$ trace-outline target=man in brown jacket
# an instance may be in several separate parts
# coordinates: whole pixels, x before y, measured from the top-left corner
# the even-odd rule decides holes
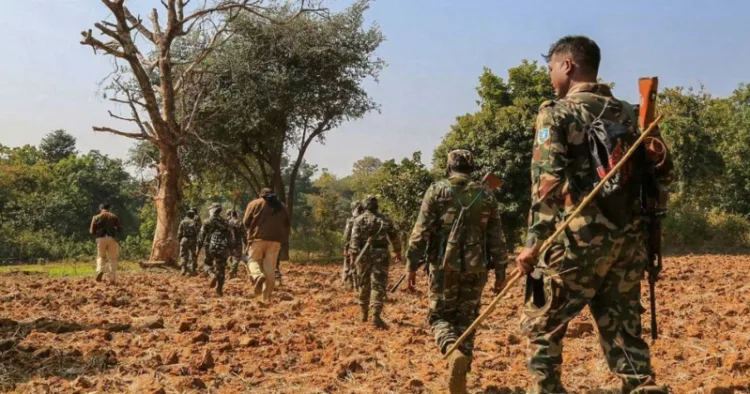
[[[117,267],[119,250],[118,242],[115,237],[120,233],[122,229],[119,220],[116,215],[110,212],[110,205],[106,203],[100,205],[100,213],[93,217],[90,227],[90,233],[96,237],[97,253],[96,281],[100,282],[103,278],[104,272],[108,271],[110,283],[114,284]],[[104,262],[107,258],[107,263],[106,268]]]
[[[275,284],[274,273],[282,242],[286,240],[290,226],[290,219],[285,206],[273,193],[271,189],[265,188],[261,190],[259,198],[250,202],[247,206],[243,220],[243,224],[247,230],[249,263],[248,263],[250,274],[254,284],[254,290],[256,297],[262,293],[264,303],[269,301]]]

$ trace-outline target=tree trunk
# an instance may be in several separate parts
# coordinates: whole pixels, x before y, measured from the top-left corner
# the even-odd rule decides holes
[[[182,196],[180,187],[181,167],[176,146],[160,146],[160,162],[158,167],[159,173],[158,177],[159,183],[158,191],[154,199],[157,212],[157,220],[150,260],[155,261],[163,261],[169,264],[177,264],[178,258],[179,240],[175,239],[179,222],[179,208]]]

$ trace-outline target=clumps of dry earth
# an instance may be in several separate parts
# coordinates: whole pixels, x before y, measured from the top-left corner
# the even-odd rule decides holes
[[[384,332],[358,323],[358,307],[353,293],[340,287],[337,266],[287,265],[284,280],[273,304],[265,305],[250,297],[251,288],[245,277],[227,282],[224,298],[215,297],[203,278],[186,278],[170,273],[122,274],[119,287],[108,287],[89,278],[51,279],[36,275],[0,275],[0,389],[5,392],[34,393],[305,393],[442,393],[445,365],[436,350],[426,322],[425,278],[421,278],[420,292],[413,294],[401,291],[391,295],[384,314],[390,328]],[[658,290],[661,337],[651,351],[660,382],[669,384],[675,393],[750,393],[750,257],[707,255],[669,258]],[[528,376],[524,366],[526,340],[519,330],[521,291],[520,285],[481,328],[469,390],[473,393],[524,393]],[[564,380],[571,392],[588,393],[617,382],[608,372],[587,312],[573,323],[565,344]],[[401,274],[401,267],[393,267],[392,279]],[[644,316],[645,336],[648,332],[648,314]],[[485,306],[492,297],[487,290]]]

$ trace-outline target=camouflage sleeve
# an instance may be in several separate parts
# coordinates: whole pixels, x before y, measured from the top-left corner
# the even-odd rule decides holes
[[[402,247],[400,237],[395,227],[391,221],[387,220],[386,224],[387,228],[387,237],[393,249],[393,253],[396,255],[401,256],[402,252]]]
[[[502,225],[500,214],[498,207],[498,203],[494,196],[490,194],[491,198],[491,209],[486,228],[487,240],[487,246],[488,252],[494,263],[495,271],[504,270],[507,263],[507,244]]]
[[[526,242],[526,247],[538,250],[546,238],[552,235],[555,230],[556,217],[564,205],[563,186],[565,179],[564,173],[568,163],[566,158],[567,146],[565,119],[565,114],[550,107],[545,107],[540,110],[536,123],[536,130],[531,167],[532,188],[531,193],[531,206],[529,216],[529,224]]]
[[[435,184],[433,184],[425,193],[417,219],[412,232],[410,236],[408,248],[406,255],[406,264],[408,272],[415,272],[419,264],[424,255],[431,237],[431,232],[436,230],[434,228],[439,218],[437,210],[435,206]]]
[[[178,233],[177,237],[179,241],[180,240],[184,237],[184,228],[186,224],[184,221],[180,223],[178,227]]]
[[[352,226],[353,220],[354,219],[351,218],[347,219],[343,237],[343,241],[344,241],[346,247],[350,246],[349,244],[352,234]]]
[[[355,219],[352,224],[351,237],[349,243],[349,247],[351,252],[354,256],[358,255],[362,245],[365,243],[365,235],[363,229],[359,224],[359,221]]]
[[[198,249],[202,249],[203,246],[205,242],[205,238],[206,238],[209,231],[208,232],[207,226],[210,224],[209,223],[203,224],[200,230],[198,237],[198,244],[197,242]]]

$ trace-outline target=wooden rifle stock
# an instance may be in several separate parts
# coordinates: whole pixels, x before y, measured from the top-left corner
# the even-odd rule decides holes
[[[653,121],[655,117],[656,98],[658,89],[658,77],[644,77],[639,79],[640,106],[639,107],[639,126],[641,130],[645,130]]]

